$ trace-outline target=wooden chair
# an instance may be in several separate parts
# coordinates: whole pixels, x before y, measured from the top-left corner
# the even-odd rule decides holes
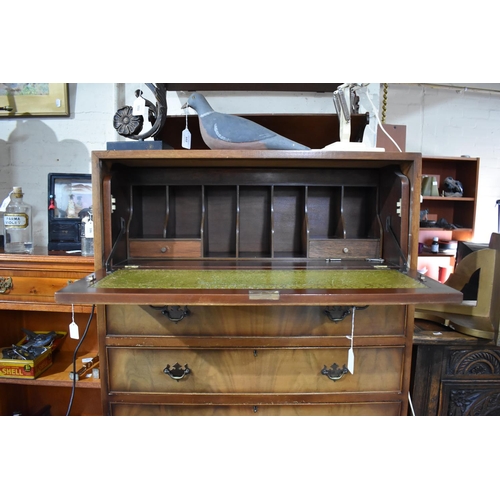
[[[477,301],[464,301],[460,304],[444,304],[426,305],[416,309],[415,318],[429,320],[471,336],[492,340],[497,346],[499,341],[500,307],[500,233],[492,233],[490,240],[489,247],[469,254],[460,262],[445,284],[457,290],[463,290],[475,272],[480,269]]]

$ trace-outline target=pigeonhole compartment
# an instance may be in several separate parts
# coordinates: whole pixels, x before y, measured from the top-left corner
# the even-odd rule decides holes
[[[340,259],[353,258],[357,259],[376,258],[380,257],[380,227],[377,215],[377,188],[372,186],[319,186],[307,188],[308,258],[321,258]]]
[[[271,257],[271,222],[272,200],[272,188],[269,186],[239,186],[238,191],[238,256],[242,258],[266,258]]]

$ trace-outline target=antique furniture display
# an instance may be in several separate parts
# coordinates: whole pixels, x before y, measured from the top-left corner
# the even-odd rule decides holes
[[[500,310],[498,306],[500,298],[500,234],[492,233],[488,247],[473,251],[460,260],[455,271],[445,283],[464,293],[464,301],[459,304],[434,304],[420,305],[415,312],[415,322],[412,394],[416,415],[500,415],[500,351],[499,344]]]
[[[36,247],[33,255],[0,254],[0,339],[1,347],[11,346],[21,340],[23,329],[34,331],[67,331],[72,318],[72,305],[56,304],[54,300],[54,292],[70,283],[88,275],[94,268],[93,259],[59,253],[49,254],[46,249]],[[3,373],[0,379],[0,415],[34,415],[42,413],[58,416],[66,414],[72,392],[72,383],[70,376],[73,355],[78,342],[67,335],[53,358],[53,365],[35,379],[11,378],[9,373]],[[71,415],[100,415],[100,380],[96,378],[83,378],[76,383],[76,390]],[[90,324],[89,330],[79,350],[77,363],[78,369],[82,365],[81,360],[86,357],[95,356],[98,350],[95,318]],[[75,304],[73,308],[74,320],[79,327],[79,332],[83,333],[91,310],[89,306]]]
[[[417,154],[314,151],[173,150],[169,151],[99,151],[93,153],[93,185],[95,217],[95,273],[55,293],[58,304],[96,304],[102,384],[102,412],[107,415],[402,415],[407,412],[415,304],[434,302],[461,302],[461,293],[433,280],[421,280],[416,270],[421,156]]]

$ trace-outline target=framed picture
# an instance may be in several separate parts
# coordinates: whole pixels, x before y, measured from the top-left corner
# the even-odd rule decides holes
[[[91,174],[63,174],[49,173],[48,178],[48,250],[80,250],[80,231],[81,221],[88,211],[92,204],[92,189]]]
[[[0,118],[17,117],[44,116],[69,116],[68,90],[68,83],[0,83]]]

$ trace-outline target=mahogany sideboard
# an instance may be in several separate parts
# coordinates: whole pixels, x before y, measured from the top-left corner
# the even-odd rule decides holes
[[[102,413],[106,415],[403,415],[407,413],[415,304],[434,302],[461,302],[462,294],[438,282],[420,277],[416,271],[420,185],[421,155],[416,153],[347,153],[322,150],[298,151],[247,151],[169,150],[161,151],[94,151],[92,175],[95,219],[95,273],[56,292],[57,304],[96,304],[101,372]]]
[[[46,248],[36,247],[33,255],[0,253],[0,344],[3,349],[22,340],[24,336],[23,328],[33,331],[61,331],[68,332],[68,327],[72,320],[72,305],[54,303],[54,294],[57,290],[92,273],[94,266],[93,258],[69,255],[64,252],[48,252]],[[8,374],[0,379],[0,415],[11,415],[15,414],[28,415],[47,414],[57,416],[65,415],[69,407],[73,386],[70,374],[73,370],[72,359],[79,340],[72,339],[67,335],[53,357],[53,365],[35,379],[9,378]],[[70,415],[101,415],[100,392],[100,380],[96,378],[83,378],[76,383],[76,389]],[[94,357],[98,351],[96,320],[90,322],[88,332],[79,349],[77,362],[78,370],[82,365],[82,359],[90,356]],[[75,304],[73,308],[75,322],[83,334],[89,319],[90,306]]]

